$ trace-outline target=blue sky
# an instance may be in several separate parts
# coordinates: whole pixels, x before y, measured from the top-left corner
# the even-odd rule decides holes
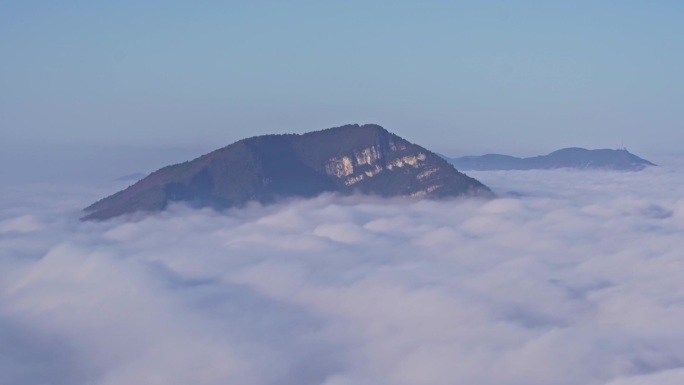
[[[6,153],[41,147],[64,148],[134,147],[211,149],[257,134],[308,131],[349,123],[373,122],[434,150],[453,155],[493,152],[530,155],[574,145],[592,148],[626,146],[638,153],[684,153],[684,74],[684,3],[675,1],[334,1],[0,1],[0,149]]]

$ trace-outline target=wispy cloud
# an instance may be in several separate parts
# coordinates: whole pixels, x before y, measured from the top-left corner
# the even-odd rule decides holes
[[[684,178],[677,172],[655,168],[641,173],[581,172],[562,171],[473,173],[500,193],[500,199],[408,202],[327,196],[266,207],[255,206],[223,213],[179,207],[131,222],[79,223],[76,211],[103,191],[38,187],[4,188],[0,211],[0,383],[23,384],[401,384],[603,384],[618,385],[682,383],[684,360],[684,257]]]

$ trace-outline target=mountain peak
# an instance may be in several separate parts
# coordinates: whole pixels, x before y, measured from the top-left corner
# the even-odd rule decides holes
[[[162,210],[170,203],[181,202],[197,207],[226,208],[240,206],[250,201],[270,203],[282,197],[313,197],[324,192],[372,194],[382,196],[403,196],[435,198],[466,195],[491,196],[491,191],[479,182],[461,173],[437,155],[394,134],[377,125],[371,124],[361,125],[353,124],[300,134],[263,135],[244,139],[190,161],[162,168],[126,189],[99,201],[85,209],[88,214],[83,218],[100,220],[138,211],[152,212]]]

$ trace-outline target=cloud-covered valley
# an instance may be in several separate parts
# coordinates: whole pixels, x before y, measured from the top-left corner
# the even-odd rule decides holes
[[[491,200],[412,201],[326,196],[263,207],[257,205],[221,213],[178,206],[157,215],[95,223],[78,221],[79,209],[110,192],[112,186],[23,185],[1,187],[0,218],[0,384],[148,384],[414,385],[467,384],[492,385],[605,384],[609,385],[680,384],[684,381],[684,187],[682,171],[654,167],[641,173],[554,171],[484,172],[470,174],[493,188],[501,198]]]

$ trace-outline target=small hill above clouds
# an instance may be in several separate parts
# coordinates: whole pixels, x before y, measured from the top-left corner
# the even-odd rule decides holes
[[[348,125],[304,134],[268,135],[244,139],[190,161],[165,167],[149,175],[128,188],[101,200],[86,208],[85,220],[102,220],[138,211],[153,212],[162,210],[173,202],[183,202],[195,207],[231,208],[252,201],[268,203],[284,197],[313,197],[325,192],[374,194],[385,197],[403,196],[433,198],[464,196],[492,196],[491,191],[478,181],[459,172],[444,159],[420,146],[411,143],[377,125]]]
[[[580,148],[565,148],[546,155],[526,158],[520,158],[506,155],[490,154],[479,156],[469,156],[454,158],[445,158],[459,170],[467,171],[512,170],[553,169],[560,168],[589,169],[604,169],[630,171],[638,171],[654,164],[631,153],[625,149],[614,150],[610,149],[603,149],[591,150]]]
[[[138,181],[142,179],[147,175],[143,173],[132,173],[134,174],[130,174],[119,177],[114,180],[118,181]]]

